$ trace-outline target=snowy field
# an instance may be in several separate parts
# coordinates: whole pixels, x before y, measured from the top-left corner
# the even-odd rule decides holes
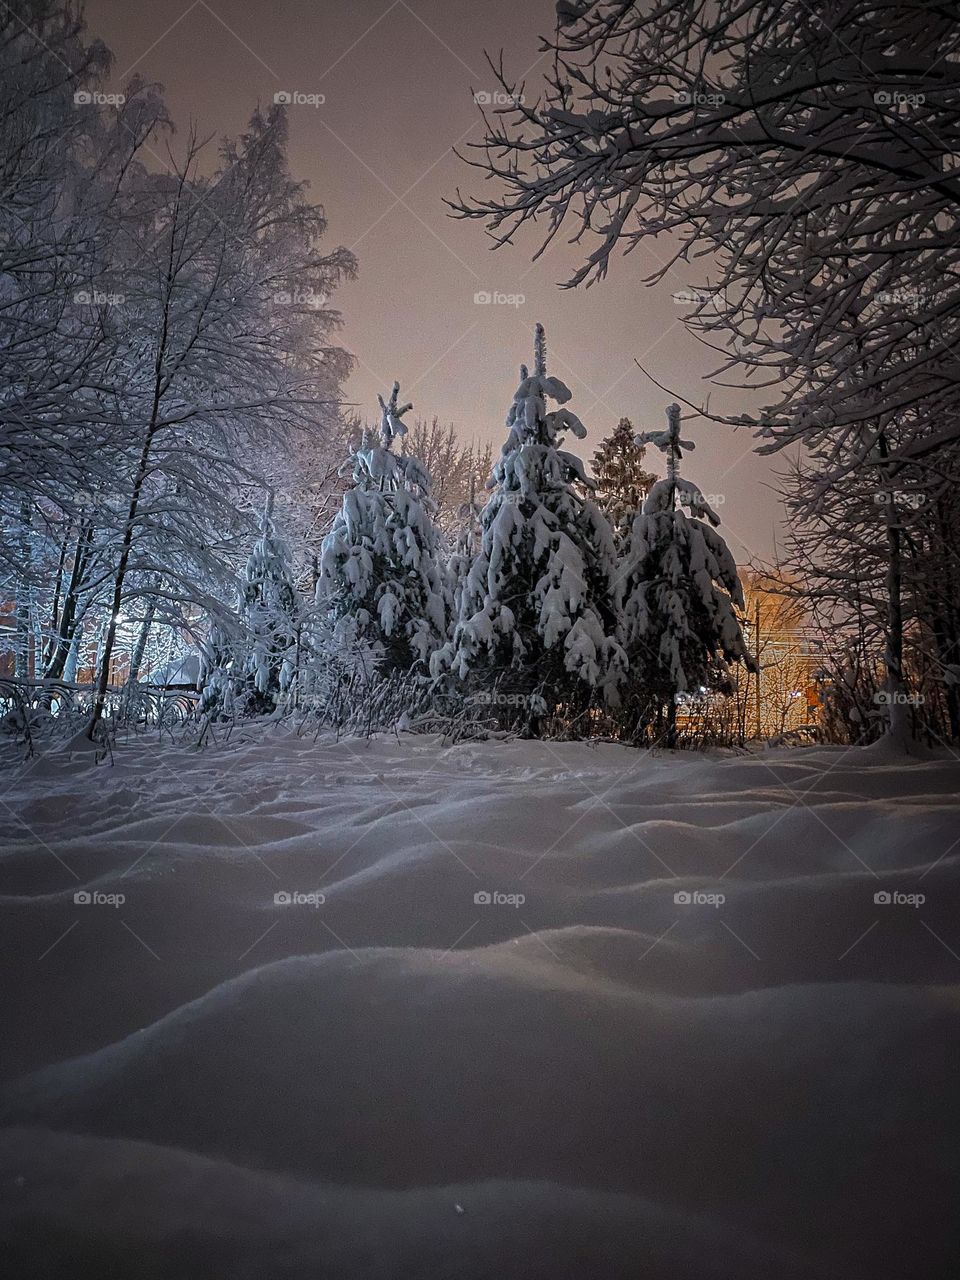
[[[751,1280],[809,1277],[931,1279],[956,1273],[958,996],[960,977],[960,765],[946,754],[905,765],[878,751],[838,748],[743,754],[653,756],[622,747],[520,742],[445,747],[424,737],[315,743],[275,728],[259,739],[199,754],[165,744],[121,747],[113,769],[66,756],[7,766],[3,782],[2,1013],[5,1089],[0,1157],[2,1250],[17,1277],[308,1278]]]

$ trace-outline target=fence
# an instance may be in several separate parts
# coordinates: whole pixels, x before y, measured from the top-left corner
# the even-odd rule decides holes
[[[0,677],[0,727],[6,735],[25,743],[31,752],[38,737],[62,737],[78,731],[91,715],[95,697],[94,683],[74,683],[52,680]],[[183,725],[194,716],[200,698],[195,690],[180,686],[109,685],[102,718],[106,730],[153,728],[170,730]]]

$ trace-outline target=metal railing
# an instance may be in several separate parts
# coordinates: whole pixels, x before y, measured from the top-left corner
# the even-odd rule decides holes
[[[24,743],[31,752],[38,738],[63,737],[79,730],[91,716],[96,694],[94,683],[75,683],[53,679],[29,679],[0,676],[0,728],[5,736]],[[199,694],[191,688],[134,683],[109,686],[101,719],[105,731],[149,729],[172,730],[185,724],[195,716],[199,703]]]

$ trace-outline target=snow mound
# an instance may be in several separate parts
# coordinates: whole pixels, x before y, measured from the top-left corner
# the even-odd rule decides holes
[[[180,1280],[312,1280],[321,1275],[363,1280],[391,1280],[403,1276],[457,1276],[459,1280],[668,1280],[768,1280],[828,1280],[828,1273],[709,1219],[681,1213],[636,1197],[546,1183],[493,1181],[385,1192],[298,1181],[143,1143],[105,1141],[38,1130],[0,1131],[0,1183],[17,1189],[0,1207],[0,1230],[8,1263],[20,1279],[75,1280],[81,1275],[176,1276]],[[52,1206],[52,1240],[39,1240],[32,1224]]]
[[[750,1231],[790,1217],[799,1205],[818,1206],[819,1232],[837,1245],[851,1235],[893,1247],[909,1220],[911,1236],[945,1219],[955,1190],[942,1182],[957,1136],[944,1125],[943,1096],[950,1056],[960,1053],[959,989],[850,984],[773,988],[724,997],[681,999],[646,993],[561,962],[544,947],[519,954],[508,943],[478,951],[381,950],[290,959],[248,972],[145,1029],[92,1055],[45,1069],[12,1088],[3,1121],[166,1144],[244,1164],[335,1182],[399,1187],[517,1177],[582,1184],[668,1200],[686,1211],[718,1214]],[[913,1099],[908,1115],[900,1110],[905,1092]]]
[[[5,1076],[0,1121],[34,1133],[9,1139],[16,1154],[0,1200],[19,1275],[316,1275],[345,1276],[677,1276],[840,1275],[849,1280],[951,1275],[958,1133],[952,1105],[959,1048],[960,768],[946,755],[905,761],[831,748],[673,756],[602,745],[511,742],[450,746],[407,735],[371,743],[306,741],[276,726],[198,756],[168,745],[120,747],[114,768],[52,768],[45,759],[11,774],[5,799],[0,914]],[[111,1190],[126,1177],[139,1189],[130,1201]],[[288,1223],[290,1249],[274,1244]]]

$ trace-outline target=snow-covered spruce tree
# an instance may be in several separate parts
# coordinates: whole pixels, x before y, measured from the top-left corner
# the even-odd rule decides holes
[[[260,530],[246,564],[240,608],[240,619],[243,653],[234,665],[242,685],[242,694],[246,709],[253,713],[271,711],[281,695],[289,689],[298,666],[298,651],[303,625],[302,602],[296,589],[290,552],[285,541],[277,535],[273,520],[273,494],[267,500],[260,523]]]
[[[235,697],[233,667],[235,658],[234,647],[220,622],[213,622],[201,646],[201,659],[198,686],[200,690],[200,710],[215,718],[232,715],[235,708]]]
[[[680,407],[674,403],[667,409],[668,429],[639,435],[638,444],[652,443],[666,455],[667,475],[653,486],[633,524],[621,569],[620,638],[630,662],[630,681],[625,695],[628,717],[637,733],[651,729],[669,745],[674,745],[678,696],[691,691],[730,691],[729,664],[741,661],[751,672],[756,666],[746,647],[734,606],[743,609],[743,594],[734,559],[722,537],[715,530],[721,522],[698,487],[678,474],[682,452],[695,446],[680,438]]]
[[[635,517],[657,477],[644,468],[645,448],[639,444],[629,417],[621,417],[615,430],[602,440],[594,454],[591,463],[595,485],[594,500],[610,521],[617,542],[621,545],[628,535]]]
[[[409,670],[416,662],[426,662],[448,632],[448,599],[442,567],[442,543],[435,524],[430,476],[415,456],[394,453],[394,441],[407,433],[402,417],[413,405],[398,405],[399,383],[395,382],[388,402],[379,397],[381,419],[378,439],[366,431],[340,472],[352,475],[352,486],[344,493],[341,509],[322,545],[316,599],[331,630],[334,654],[369,675]]]
[[[561,712],[568,721],[591,704],[617,706],[617,687],[625,667],[625,656],[615,637],[614,578],[616,559],[611,527],[603,513],[577,490],[593,490],[580,459],[559,446],[567,430],[582,439],[587,434],[580,420],[564,406],[548,412],[547,398],[565,405],[572,394],[560,380],[547,375],[544,330],[536,326],[534,374],[521,365],[521,380],[507,417],[508,436],[487,486],[493,491],[480,516],[481,543],[462,590],[454,635],[433,660],[434,672],[449,671],[476,691],[495,685],[532,730],[542,711]]]

